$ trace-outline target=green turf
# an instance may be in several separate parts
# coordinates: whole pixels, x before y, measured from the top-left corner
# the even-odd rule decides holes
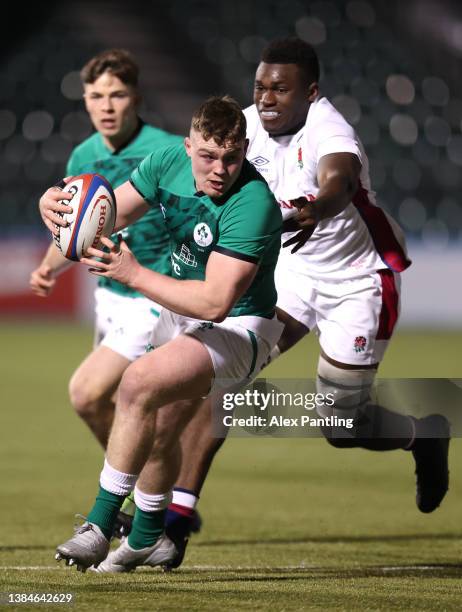
[[[96,492],[102,453],[69,407],[66,392],[68,378],[92,341],[89,329],[59,325],[0,326],[2,357],[0,364],[2,404],[0,460],[3,495],[0,502],[0,591],[74,593],[75,610],[383,610],[457,610],[462,606],[462,530],[460,504],[462,478],[457,469],[462,457],[462,443],[456,439],[451,445],[451,489],[440,510],[425,517],[415,509],[412,457],[405,452],[377,453],[335,450],[319,439],[230,438],[219,455],[203,493],[200,509],[204,519],[204,532],[193,538],[182,570],[169,574],[142,569],[125,576],[84,575],[54,563],[53,547],[71,534],[74,513],[87,511]],[[399,333],[394,340],[380,373],[386,377],[462,377],[460,357],[462,334]],[[316,343],[309,339],[271,367],[270,377],[313,376],[317,355]]]

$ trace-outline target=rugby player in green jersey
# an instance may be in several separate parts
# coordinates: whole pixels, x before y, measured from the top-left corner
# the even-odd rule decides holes
[[[151,152],[168,144],[181,142],[181,138],[142,122],[137,114],[141,98],[138,88],[138,67],[129,53],[123,50],[106,50],[93,58],[81,70],[85,105],[96,132],[74,149],[67,164],[66,175],[73,176],[84,173],[98,173],[104,176],[115,188],[127,180],[135,167]],[[134,290],[110,278],[100,278],[95,294],[96,305],[95,338],[94,349],[77,369],[70,382],[70,400],[77,413],[87,424],[102,446],[106,447],[114,411],[113,395],[124,371],[131,362],[145,352],[152,330],[160,313],[161,307]],[[154,229],[162,218],[160,210],[153,208],[145,217],[124,231],[124,238],[136,257],[145,266],[165,274],[171,269],[167,234]],[[37,295],[47,296],[52,291],[58,275],[72,263],[63,257],[52,242],[39,267],[31,273],[30,287]]]
[[[120,49],[110,49],[102,52],[88,61],[81,71],[85,105],[96,132],[74,149],[67,163],[66,175],[73,176],[85,173],[98,173],[104,176],[115,188],[128,180],[132,171],[149,153],[165,145],[182,142],[182,137],[173,135],[143,122],[137,115],[141,97],[138,87],[138,67],[130,53]],[[100,277],[95,294],[95,340],[93,350],[78,367],[70,382],[69,390],[71,403],[79,416],[83,419],[105,450],[115,409],[113,397],[123,373],[129,364],[145,352],[162,307],[133,289],[110,278]],[[144,217],[123,232],[123,237],[141,264],[166,275],[170,273],[170,256],[167,233],[158,231],[163,214],[154,206]],[[59,274],[72,264],[60,254],[52,242],[41,263],[31,274],[30,285],[33,292],[46,298],[53,289]],[[127,500],[125,510],[129,511],[131,501]]]
[[[116,228],[127,227],[159,202],[171,242],[172,278],[142,266],[123,240],[120,244],[104,239],[108,253],[89,248],[88,254],[99,259],[82,259],[95,274],[115,279],[164,306],[152,340],[155,350],[141,357],[128,367],[121,380],[113,426],[110,436],[97,499],[84,524],[71,539],[57,548],[57,559],[63,558],[83,569],[93,565],[106,572],[124,572],[141,565],[161,565],[177,554],[174,543],[163,534],[165,512],[178,471],[180,459],[178,438],[202,398],[214,391],[245,383],[260,369],[280,335],[283,326],[275,317],[274,269],[279,252],[281,225],[280,211],[265,181],[246,159],[246,122],[241,109],[232,99],[226,97],[207,100],[194,115],[189,136],[183,146],[170,146],[147,157],[133,173],[131,179],[116,190],[118,209]],[[125,497],[134,488],[136,511],[132,529],[127,539],[102,563],[109,551],[109,540],[118,511]],[[40,200],[40,209],[45,225],[56,234],[55,224],[66,223],[55,213],[69,212],[70,207],[58,202],[64,196],[51,188]],[[172,417],[170,436],[155,436],[157,409],[181,401],[176,407],[177,418]]]

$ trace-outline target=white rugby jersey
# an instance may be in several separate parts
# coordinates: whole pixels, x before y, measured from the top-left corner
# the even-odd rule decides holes
[[[291,247],[281,250],[281,256],[288,267],[318,278],[326,277],[342,279],[354,277],[385,268],[401,273],[411,263],[407,256],[403,232],[394,220],[375,204],[375,193],[371,190],[368,161],[361,143],[353,129],[326,98],[320,97],[310,105],[305,125],[296,135],[272,137],[262,127],[255,104],[245,110],[249,143],[247,157],[266,180],[279,202],[285,219],[297,212],[288,201],[304,195],[315,199],[319,189],[317,178],[317,168],[320,158],[327,154],[345,152],[357,155],[362,165],[358,190],[349,205],[339,215],[321,221],[306,244],[295,254],[290,253]],[[289,239],[295,233],[284,233],[283,242]]]

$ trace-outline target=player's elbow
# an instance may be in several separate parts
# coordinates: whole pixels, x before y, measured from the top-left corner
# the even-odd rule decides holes
[[[215,323],[221,323],[226,319],[234,305],[234,300],[230,300],[226,299],[226,300],[215,301],[209,305],[208,320]]]
[[[223,307],[218,307],[211,309],[211,311],[208,320],[215,323],[220,323],[224,321],[227,317],[231,309],[231,307],[227,308]]]
[[[241,283],[215,284],[205,285],[204,298],[207,305],[208,316],[208,320],[215,323],[220,323],[224,321],[249,286],[247,282],[245,284]]]

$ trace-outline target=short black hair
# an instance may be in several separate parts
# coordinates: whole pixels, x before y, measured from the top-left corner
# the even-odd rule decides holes
[[[296,37],[282,38],[276,39],[269,43],[262,52],[260,61],[271,64],[296,64],[304,73],[308,83],[319,80],[320,72],[319,61],[316,53],[313,47],[308,43]]]

